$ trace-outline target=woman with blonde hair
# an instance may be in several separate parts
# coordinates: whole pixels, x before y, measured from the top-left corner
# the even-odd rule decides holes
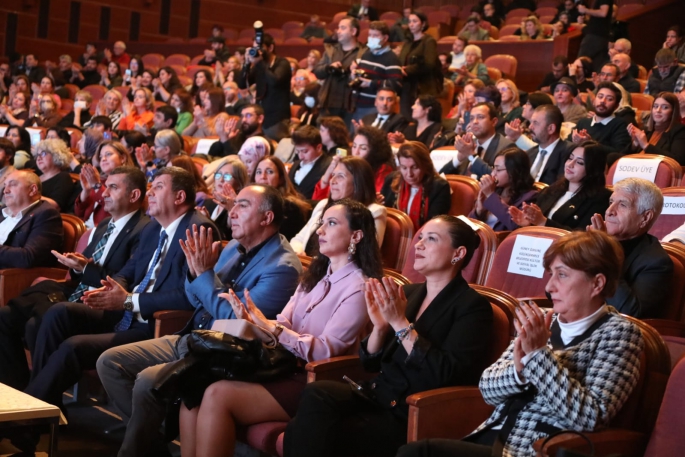
[[[53,94],[42,94],[37,106],[32,103],[29,113],[28,125],[49,128],[56,126],[60,121],[62,117],[58,112],[57,100]]]
[[[95,154],[98,158],[99,168],[86,163],[82,166],[80,175],[81,191],[74,204],[74,214],[86,222],[87,228],[95,227],[105,218],[110,214],[105,210],[103,195],[105,188],[104,184],[109,174],[116,168],[122,166],[134,166],[134,162],[125,146],[117,141],[106,140],[100,143]]]
[[[229,118],[228,114],[224,112],[225,100],[225,96],[222,89],[216,87],[212,87],[207,90],[206,96],[201,100],[202,106],[196,105],[193,114],[194,118],[192,123],[183,131],[183,135],[192,136],[198,138],[204,138],[218,135],[215,126],[217,120],[221,119],[225,122]]]
[[[525,18],[522,23],[521,30],[521,41],[532,40],[542,40],[546,39],[544,32],[544,27],[536,16],[532,15]]]
[[[74,185],[69,172],[69,165],[74,158],[68,147],[62,140],[56,139],[48,139],[38,143],[33,153],[37,167],[41,172],[40,180],[42,184],[42,195],[47,198],[53,200],[61,212],[65,213],[72,212],[72,208],[74,199]]]
[[[149,129],[153,127],[154,107],[154,98],[152,92],[146,88],[139,88],[134,91],[133,107],[128,103],[124,103],[124,111],[126,115],[119,124],[119,130],[128,130]]]
[[[504,127],[506,123],[510,123],[517,119],[524,120],[522,115],[523,109],[520,102],[519,92],[514,82],[509,79],[501,79],[497,81],[495,85],[501,96],[500,108],[500,112],[498,116],[498,121],[496,129],[499,133],[504,133]]]
[[[119,125],[124,116],[122,109],[123,99],[121,93],[115,90],[110,90],[105,93],[103,98],[98,102],[95,113],[95,116],[108,116],[112,123],[112,130],[119,130]],[[91,121],[87,121],[82,127],[86,128],[90,127]]]
[[[453,80],[455,85],[463,87],[470,79],[479,79],[486,85],[490,84],[490,79],[488,75],[487,67],[482,60],[482,51],[480,47],[471,44],[464,47],[465,63],[463,67],[455,69],[455,73],[453,76]]]

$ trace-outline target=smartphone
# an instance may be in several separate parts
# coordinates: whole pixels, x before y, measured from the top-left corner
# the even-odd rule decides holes
[[[336,148],[336,155],[340,157],[345,157],[348,155],[348,151],[346,149],[342,148]]]
[[[104,139],[109,140],[113,139],[112,138],[112,132],[110,131],[106,131],[102,133],[104,134],[103,135]]]
[[[87,108],[86,107],[86,102],[82,101],[77,101],[73,104],[75,108],[77,107],[83,109]]]
[[[128,77],[129,77],[133,74],[132,73],[130,69],[126,69],[125,71],[125,75]]]

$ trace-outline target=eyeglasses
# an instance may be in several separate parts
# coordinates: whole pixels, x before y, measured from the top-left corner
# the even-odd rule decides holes
[[[217,181],[221,179],[225,182],[232,180],[233,176],[231,173],[223,173],[225,174],[220,173],[216,173],[214,176],[215,181]]]
[[[38,157],[45,157],[49,155],[51,153],[45,150],[41,150],[43,151],[39,151],[36,155]]]

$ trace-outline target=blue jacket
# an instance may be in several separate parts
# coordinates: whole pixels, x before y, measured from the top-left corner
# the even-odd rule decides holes
[[[302,270],[301,262],[285,238],[277,233],[266,242],[238,276],[233,279],[235,294],[244,302],[244,289],[248,289],[255,304],[268,319],[274,319],[282,310],[296,290]],[[195,309],[194,315],[181,333],[186,333],[193,329],[195,317],[201,313],[209,312],[213,318],[206,325],[210,327],[215,319],[231,319],[235,317],[233,310],[229,303],[218,295],[229,290],[222,280],[227,281],[226,277],[240,257],[238,241],[233,240],[223,250],[215,268],[207,271],[192,280],[186,274],[185,287],[187,298]]]

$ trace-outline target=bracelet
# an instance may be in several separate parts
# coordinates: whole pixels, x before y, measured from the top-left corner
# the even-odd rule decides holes
[[[398,331],[395,334],[396,337],[398,342],[401,343],[402,340],[406,339],[414,328],[414,324],[410,322],[409,326]]]

